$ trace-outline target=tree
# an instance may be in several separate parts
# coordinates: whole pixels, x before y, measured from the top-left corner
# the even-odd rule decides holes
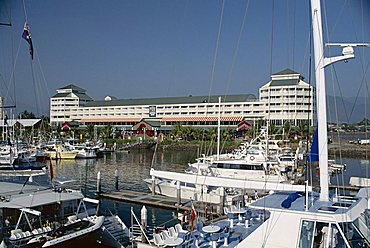
[[[36,119],[36,117],[34,113],[30,112],[29,112],[26,110],[25,110],[18,115],[18,119]]]

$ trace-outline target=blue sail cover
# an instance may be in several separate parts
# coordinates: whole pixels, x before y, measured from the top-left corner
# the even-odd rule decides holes
[[[291,193],[281,204],[282,207],[285,208],[290,208],[292,203],[297,199],[305,194],[298,192],[293,192],[295,193]]]
[[[313,142],[312,143],[310,152],[308,158],[308,162],[310,163],[314,162],[318,162],[319,160],[318,143],[318,129],[316,129],[314,136]]]

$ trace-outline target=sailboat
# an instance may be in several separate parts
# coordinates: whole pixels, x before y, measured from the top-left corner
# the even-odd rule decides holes
[[[335,194],[329,196],[328,175],[327,127],[325,81],[324,68],[337,61],[344,61],[354,58],[354,46],[370,46],[370,44],[335,44],[343,47],[342,55],[324,59],[320,0],[311,0],[311,12],[313,32],[316,83],[317,87],[318,136],[320,179],[320,192],[278,192],[265,196],[250,204],[247,209],[232,210],[227,213],[227,219],[215,222],[203,227],[201,223],[197,224],[196,231],[183,235],[180,229],[177,233],[178,237],[167,237],[167,235],[156,235],[153,243],[158,244],[174,243],[176,241],[190,247],[266,247],[272,248],[291,247],[307,248],[318,247],[370,247],[370,219],[369,202],[370,188],[363,188],[354,196],[347,196]],[[235,214],[239,215],[236,219]]]

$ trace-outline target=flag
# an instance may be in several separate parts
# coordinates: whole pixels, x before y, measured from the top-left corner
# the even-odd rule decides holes
[[[23,35],[22,33],[22,38],[26,40],[28,42],[29,46],[29,50],[31,57],[32,61],[33,59],[33,48],[31,36],[29,28],[29,26],[26,21],[24,26]]]
[[[248,122],[244,120],[238,124],[237,127],[237,131],[241,131],[246,130],[252,125],[248,123]]]

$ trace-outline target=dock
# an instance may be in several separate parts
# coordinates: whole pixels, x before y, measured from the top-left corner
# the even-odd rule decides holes
[[[212,214],[214,216],[219,215],[220,208],[219,204],[212,204],[206,208],[206,203],[198,201],[192,201],[185,199],[181,199],[181,203],[179,206],[177,203],[177,198],[164,196],[160,195],[153,195],[150,193],[140,192],[128,190],[121,189],[117,191],[106,192],[102,192],[98,194],[100,198],[104,198],[116,201],[148,206],[184,212],[186,211],[189,213],[191,210],[191,204],[193,204],[198,213],[205,214],[206,209],[208,214]]]

